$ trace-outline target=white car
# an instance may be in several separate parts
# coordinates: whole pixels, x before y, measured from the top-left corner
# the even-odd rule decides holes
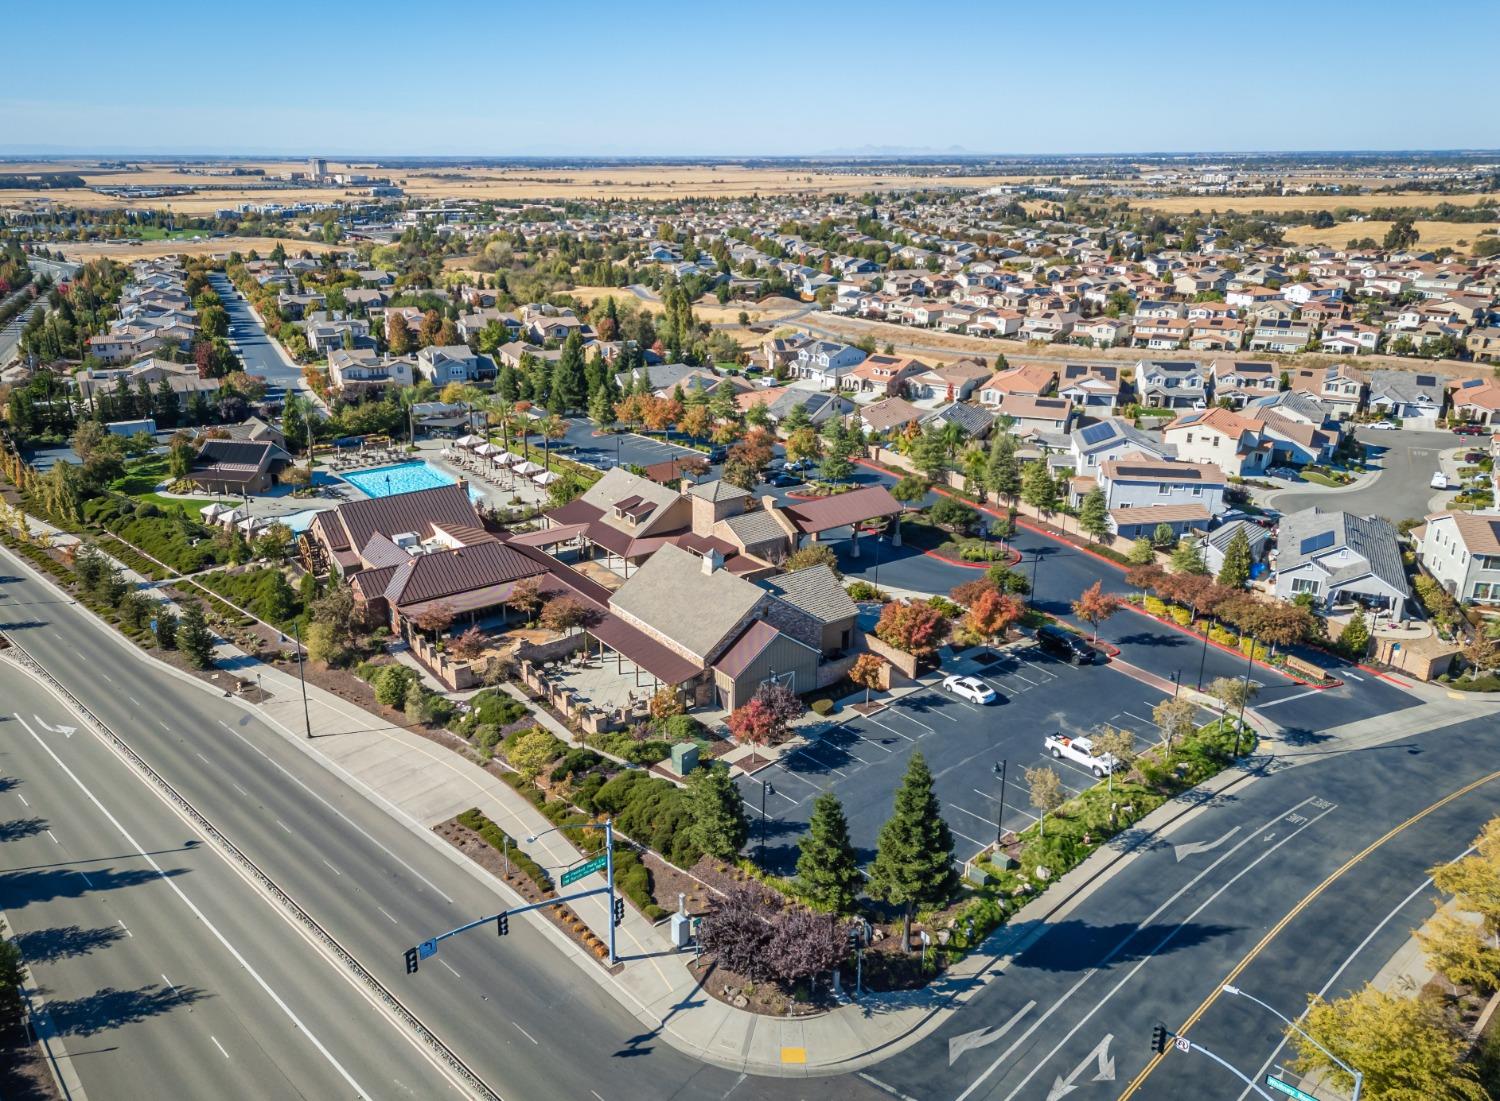
[[[1448,479],[1443,471],[1437,471],[1432,476],[1430,483],[1431,488],[1442,490],[1446,490],[1450,488]]]
[[[1393,431],[1398,428],[1393,422],[1383,420],[1369,423],[1362,426],[1370,430],[1383,431]]]
[[[1096,754],[1089,738],[1083,737],[1070,737],[1060,734],[1048,735],[1044,740],[1044,749],[1055,759],[1067,758],[1090,770],[1096,778],[1101,778],[1119,768],[1119,760],[1110,754]]]
[[[999,697],[995,690],[977,677],[970,676],[950,675],[941,684],[944,690],[980,705],[984,705],[996,702]]]

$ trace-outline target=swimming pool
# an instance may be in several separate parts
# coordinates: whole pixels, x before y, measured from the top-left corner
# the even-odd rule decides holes
[[[369,497],[379,498],[455,484],[458,479],[426,461],[417,460],[409,462],[345,473],[341,476]],[[483,494],[470,486],[468,491],[471,499],[477,502],[484,499]]]

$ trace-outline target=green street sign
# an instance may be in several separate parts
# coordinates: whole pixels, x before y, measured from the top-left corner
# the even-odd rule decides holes
[[[1272,1075],[1267,1075],[1266,1084],[1273,1089],[1285,1094],[1296,1101],[1320,1101],[1316,1097]]]
[[[567,886],[594,872],[604,869],[607,863],[607,855],[600,855],[584,863],[563,873],[561,877],[561,886]]]

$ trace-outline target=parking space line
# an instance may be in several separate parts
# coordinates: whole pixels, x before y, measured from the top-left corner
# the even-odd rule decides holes
[[[1147,725],[1154,727],[1157,725],[1154,721],[1147,719],[1125,710],[1120,713]]]
[[[903,738],[909,741],[916,741],[912,737],[880,721],[872,716],[867,717],[872,722],[893,734]]]
[[[960,837],[974,845],[980,849],[984,849],[988,847],[988,843],[980,841],[955,829],[950,824],[949,828],[952,833]]]
[[[898,713],[908,720],[921,727],[929,733],[933,732],[935,728],[928,725],[905,711],[901,710],[899,706],[891,709],[892,713]]]
[[[781,766],[781,776],[790,779],[796,780],[818,791],[824,790],[823,788],[809,780],[804,776],[788,769],[784,766]],[[779,790],[776,794],[780,795]]]
[[[993,820],[982,815],[976,813],[956,804],[949,803],[946,809],[956,810],[987,824],[993,824]]]
[[[888,753],[888,754],[895,752],[878,741],[865,737],[862,733],[850,731],[855,734],[856,740]]]

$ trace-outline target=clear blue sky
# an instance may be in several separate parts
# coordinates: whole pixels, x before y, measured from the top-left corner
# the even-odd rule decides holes
[[[1274,5],[1080,0],[1070,3],[846,3],[743,0],[546,3],[305,0],[221,4],[172,0],[75,0],[65,4],[13,3],[4,20],[6,72],[0,97],[0,154],[41,148],[80,151],[470,155],[803,154],[870,146],[1022,153],[1215,150],[1500,148],[1500,82],[1486,61],[1500,32],[1500,4],[1491,0]]]

